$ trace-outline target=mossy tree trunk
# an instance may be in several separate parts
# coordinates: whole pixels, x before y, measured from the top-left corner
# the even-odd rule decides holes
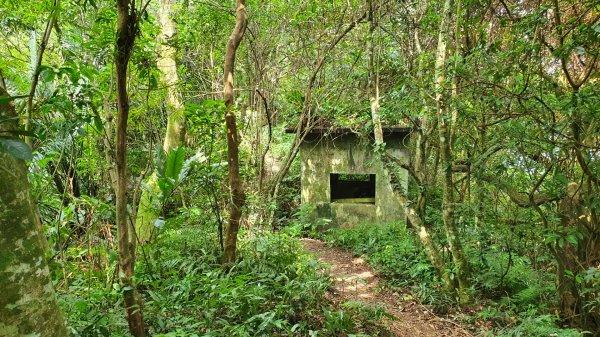
[[[454,286],[449,274],[449,270],[441,254],[442,250],[440,245],[436,239],[436,234],[432,225],[426,221],[426,208],[430,187],[436,179],[437,167],[437,159],[433,165],[429,165],[428,161],[433,155],[434,146],[431,141],[437,125],[437,119],[430,120],[430,112],[428,108],[427,95],[425,91],[421,91],[420,98],[423,104],[423,112],[421,117],[414,125],[413,138],[415,151],[411,161],[404,163],[395,158],[396,163],[406,169],[416,185],[414,189],[416,194],[413,200],[409,200],[404,191],[400,191],[400,201],[406,211],[407,224],[413,228],[423,247],[428,259],[438,274],[442,278],[447,289],[453,290]],[[417,69],[417,77],[424,77],[426,65],[421,57]],[[414,31],[414,44],[418,53],[422,54],[422,50],[418,31]]]
[[[0,290],[0,336],[17,336],[66,337],[68,334],[57,303],[44,253],[45,241],[36,212],[27,175],[28,170],[25,162],[0,151]],[[0,104],[0,119],[17,116],[13,104]],[[0,122],[0,135],[6,135],[6,131],[17,129],[17,122]],[[0,88],[0,96],[8,96],[4,88]]]
[[[445,0],[440,25],[438,39],[435,68],[435,97],[437,112],[440,156],[443,174],[442,178],[443,182],[443,195],[442,208],[444,227],[454,266],[454,271],[458,284],[460,300],[466,303],[469,299],[468,290],[469,286],[469,274],[468,265],[459,236],[459,232],[454,217],[454,187],[452,165],[453,167],[452,148],[451,139],[452,117],[449,112],[445,85],[446,81],[447,40],[449,33],[450,18],[451,10],[450,11],[451,0]]]
[[[184,108],[180,92],[177,86],[179,81],[175,56],[176,50],[169,42],[176,33],[176,25],[172,19],[174,0],[159,0],[159,17],[162,34],[159,38],[159,57],[156,63],[167,91],[167,124],[163,147],[167,157],[171,150],[178,147],[182,144],[185,134],[185,121]],[[160,196],[161,191],[158,185],[158,176],[155,170],[147,181],[141,196],[136,217],[136,232],[141,243],[149,242],[154,238],[154,223],[161,215],[162,201]]]

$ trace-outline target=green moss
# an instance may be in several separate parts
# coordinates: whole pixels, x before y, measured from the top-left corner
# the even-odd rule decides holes
[[[2,254],[0,254],[0,271],[2,271],[6,269],[12,262],[15,258],[15,254],[13,252],[7,251],[2,251]]]

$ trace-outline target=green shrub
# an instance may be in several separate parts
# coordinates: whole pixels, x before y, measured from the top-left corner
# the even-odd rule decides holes
[[[332,220],[327,218],[320,218],[316,217],[317,209],[316,205],[307,203],[301,205],[295,213],[294,213],[290,222],[287,226],[283,227],[281,231],[293,237],[308,237],[319,238],[323,236],[322,234],[325,228],[329,226]]]
[[[580,276],[576,279],[582,289],[582,294],[585,298],[584,309],[590,312],[594,312],[600,315],[600,268],[592,267],[580,274]]]
[[[163,240],[152,248],[152,266],[144,265],[139,269],[143,283],[148,288],[142,293],[147,296],[145,314],[153,333],[171,336],[199,334],[205,336],[253,336],[300,333],[319,327],[319,322],[312,320],[316,313],[320,313],[322,297],[329,285],[329,279],[320,272],[321,267],[315,260],[304,254],[298,241],[284,235],[257,236],[249,240],[244,240],[240,250],[241,260],[226,272],[217,263],[216,254],[210,249],[197,243],[197,235],[181,230],[171,235],[164,235]]]
[[[519,324],[510,328],[500,330],[495,336],[500,337],[546,337],[550,336],[561,337],[579,337],[584,335],[575,329],[567,329],[559,328],[556,324],[556,317],[549,315],[531,315],[533,316],[528,316],[521,319]]]

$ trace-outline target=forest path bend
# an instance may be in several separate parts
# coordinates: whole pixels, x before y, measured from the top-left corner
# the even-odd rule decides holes
[[[313,253],[321,262],[330,266],[329,273],[335,281],[331,296],[334,302],[342,303],[349,301],[359,301],[368,305],[375,305],[380,304],[384,306],[387,313],[398,318],[396,320],[387,319],[388,330],[395,336],[424,337],[461,337],[474,336],[456,321],[437,316],[426,307],[413,300],[401,298],[403,297],[384,288],[378,287],[380,279],[373,270],[361,257],[354,257],[350,252],[334,247],[328,247],[326,243],[319,240],[305,238],[300,240],[306,251]]]

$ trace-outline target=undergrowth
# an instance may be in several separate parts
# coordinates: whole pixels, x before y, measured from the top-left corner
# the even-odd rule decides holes
[[[218,262],[220,253],[212,232],[198,227],[177,226],[162,232],[156,243],[146,245],[139,253],[136,280],[144,303],[143,314],[150,335],[159,337],[228,336],[367,336],[374,331],[382,312],[375,309],[349,304],[337,307],[323,297],[331,284],[329,278],[323,271],[323,266],[313,257],[304,252],[298,240],[284,234],[261,233],[241,236],[239,261],[226,271]],[[122,306],[122,295],[116,279],[116,252],[111,249],[96,251],[93,258],[81,248],[74,248],[61,265],[53,265],[61,305],[70,325],[73,336],[129,336]],[[96,267],[93,261],[104,261]]]
[[[451,302],[441,290],[442,285],[433,268],[428,261],[423,251],[405,226],[401,224],[392,224],[383,226],[371,225],[362,225],[349,229],[332,229],[327,232],[324,238],[329,244],[347,249],[357,256],[364,256],[369,264],[385,279],[387,285],[393,288],[411,288],[423,303],[436,305],[440,311],[445,309],[441,306],[446,306]]]
[[[485,251],[467,251],[469,260],[473,269],[478,271],[472,280],[475,293],[479,294],[474,307],[465,312],[473,313],[472,317],[466,317],[466,321],[481,320],[488,322],[488,331],[482,331],[482,336],[525,337],[560,336],[564,337],[583,336],[578,330],[561,328],[558,318],[552,314],[552,308],[547,305],[556,302],[556,290],[551,272],[535,270],[525,256],[509,255],[504,251],[489,249]],[[450,311],[462,310],[455,296],[446,292],[440,279],[424,254],[422,247],[416,236],[402,224],[379,225],[363,224],[350,229],[330,229],[319,235],[331,245],[341,247],[363,257],[385,279],[388,286],[409,290],[421,303],[430,305],[437,314],[444,314]]]
[[[274,235],[258,236],[243,244],[240,254],[242,259],[228,270],[224,271],[214,258],[215,254],[208,254],[188,240],[185,232],[177,231],[162,239],[160,244],[155,247],[153,253],[163,257],[151,259],[156,265],[155,269],[164,270],[148,280],[150,300],[146,303],[148,322],[160,322],[153,328],[166,336],[179,336],[172,331],[188,335],[201,332],[203,336],[255,336],[279,334],[291,335],[305,333],[317,327],[319,322],[312,321],[312,317],[317,316],[321,308],[322,296],[329,285],[328,279],[319,272],[320,268],[316,261],[303,254],[297,241],[285,236]],[[147,277],[157,274],[141,268],[141,273]]]

